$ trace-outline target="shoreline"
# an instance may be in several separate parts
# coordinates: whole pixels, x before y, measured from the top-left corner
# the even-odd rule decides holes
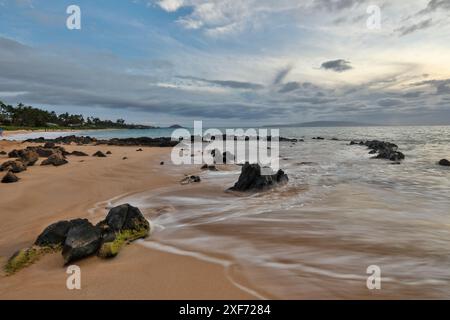
[[[4,130],[1,137],[10,137],[16,135],[34,133],[43,133],[47,132],[56,133],[78,132],[82,131],[81,130],[75,129],[35,129],[37,130],[29,129],[21,129],[19,130],[15,130],[7,131],[9,130]]]
[[[112,155],[104,159],[89,157],[68,157],[69,163],[61,167],[42,167],[37,164],[19,175],[21,179],[18,183],[7,185],[0,185],[3,200],[0,204],[0,216],[3,222],[0,228],[2,235],[0,242],[0,262],[3,266],[9,257],[17,250],[31,245],[37,236],[47,225],[60,220],[79,218],[87,218],[94,222],[104,217],[107,212],[103,204],[123,196],[178,184],[182,173],[181,169],[166,165],[160,169],[160,161],[167,161],[171,148],[143,147],[143,152],[136,152],[136,147],[108,146],[79,146],[63,145],[69,151],[77,150],[92,154],[98,150],[111,151]],[[76,262],[82,270],[82,290],[69,291],[66,287],[67,276],[60,254],[50,254],[14,275],[6,277],[2,273],[0,284],[0,298],[5,299],[220,299],[253,299],[258,298],[239,288],[229,279],[223,266],[195,258],[143,247],[140,243],[133,243],[122,250],[116,258],[106,261],[93,257]],[[8,151],[26,147],[21,142],[0,141],[0,150]],[[8,156],[0,156],[0,162],[6,161]],[[151,214],[143,212],[151,221]],[[128,160],[121,160],[126,156]],[[148,240],[152,240],[151,234]]]

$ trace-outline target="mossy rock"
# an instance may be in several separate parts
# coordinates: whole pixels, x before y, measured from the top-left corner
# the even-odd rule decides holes
[[[32,246],[34,247],[19,250],[10,258],[4,268],[7,275],[11,275],[26,267],[31,265],[38,260],[47,253],[51,253],[59,251],[62,248],[59,246],[52,247],[48,246],[46,247]]]
[[[138,239],[147,237],[150,231],[146,228],[143,228],[139,230],[125,230],[120,232],[116,234],[116,237],[114,241],[108,242],[103,243],[98,252],[98,256],[102,258],[112,258],[118,255],[119,252],[123,246]]]

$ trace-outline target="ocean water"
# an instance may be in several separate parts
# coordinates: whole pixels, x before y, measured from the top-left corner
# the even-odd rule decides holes
[[[289,184],[265,193],[239,195],[225,191],[239,178],[240,166],[227,166],[216,172],[202,172],[200,184],[152,190],[114,200],[113,204],[128,202],[141,208],[151,219],[155,227],[152,237],[139,243],[143,246],[190,256],[223,265],[230,280],[238,286],[260,297],[277,298],[450,298],[450,169],[436,164],[442,158],[450,159],[450,127],[358,127],[352,128],[281,128],[281,136],[303,138],[304,142],[280,144],[281,167],[289,176]],[[348,145],[352,139],[378,139],[396,143],[406,156],[401,165],[392,165],[390,161],[371,159],[366,147]],[[377,265],[381,271],[381,290],[369,290],[366,285],[368,266]],[[93,132],[88,134],[96,137],[159,136],[164,132],[145,133],[140,132],[114,131]],[[181,177],[186,167],[181,168],[170,164],[169,158],[164,170]],[[326,140],[312,140],[317,136],[323,136]],[[192,172],[198,171],[198,165],[192,167]]]
[[[161,250],[172,250],[207,260],[211,259],[224,265],[231,280],[242,286],[233,275],[242,274],[248,279],[248,287],[262,297],[283,298],[450,298],[450,169],[436,165],[441,158],[450,158],[450,127],[372,127],[368,128],[288,128],[280,130],[283,136],[303,138],[305,142],[280,144],[281,166],[291,179],[288,185],[269,192],[246,195],[237,195],[224,191],[235,183],[240,173],[239,166],[230,166],[218,172],[202,172],[202,184],[191,186],[181,186],[137,194],[119,201],[127,201],[140,207],[151,216],[157,229],[151,239],[141,242],[145,246]],[[407,157],[401,165],[393,165],[388,161],[371,159],[365,147],[348,145],[351,139],[377,139],[395,142]],[[374,265],[381,269],[381,290],[369,290],[366,285],[368,267]],[[327,140],[312,140],[316,136],[322,136]]]

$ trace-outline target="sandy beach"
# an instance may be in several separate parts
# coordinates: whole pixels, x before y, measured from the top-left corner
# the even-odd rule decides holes
[[[4,137],[8,137],[18,135],[34,133],[49,133],[47,132],[57,133],[76,132],[80,130],[64,129],[65,130],[57,129],[47,129],[27,130],[23,129],[25,130],[16,130],[6,131],[6,130],[2,132],[2,136]]]
[[[39,162],[28,170],[19,174],[21,180],[17,183],[0,185],[0,234],[0,262],[3,266],[9,257],[20,249],[30,246],[46,226],[59,220],[78,218],[86,218],[95,223],[101,220],[107,214],[107,201],[112,198],[152,189],[178,184],[181,177],[180,172],[171,170],[170,165],[160,166],[160,162],[169,160],[170,148],[142,148],[143,152],[136,152],[137,147],[97,146],[63,146],[69,151],[77,150],[92,154],[98,150],[112,152],[107,158],[84,157],[68,157],[69,163],[61,167],[39,166]],[[66,287],[67,276],[60,253],[49,254],[31,266],[11,276],[0,275],[0,299],[252,299],[256,297],[241,290],[228,279],[222,266],[193,258],[145,248],[137,243],[133,243],[122,250],[116,258],[106,261],[94,256],[77,262],[82,271],[82,290],[69,291]],[[16,142],[0,141],[0,151],[9,151],[31,145]],[[8,158],[2,155],[0,162],[5,162]],[[151,214],[143,213],[151,220]]]

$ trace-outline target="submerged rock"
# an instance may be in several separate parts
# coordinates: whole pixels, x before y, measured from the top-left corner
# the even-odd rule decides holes
[[[438,164],[442,166],[450,166],[450,161],[446,159],[441,159],[443,160],[440,160]]]
[[[241,174],[238,180],[234,186],[229,190],[238,191],[261,191],[269,189],[274,187],[278,185],[283,185],[289,182],[288,177],[283,170],[279,170],[276,174],[270,175],[261,175],[261,168],[259,164],[252,164],[246,163],[242,168]]]
[[[366,141],[360,141],[359,143],[355,141],[351,141],[349,145],[358,145],[367,146],[371,150],[368,154],[378,154],[372,158],[376,159],[384,159],[389,160],[394,162],[398,162],[405,159],[405,155],[402,152],[398,151],[398,145],[388,142],[376,140],[370,140]]]
[[[201,182],[201,178],[199,176],[193,175],[189,175],[191,176],[187,176],[179,182],[183,185],[184,185],[192,183],[197,183]]]
[[[8,171],[8,173],[2,178],[1,183],[14,183],[19,181],[19,179],[15,174],[10,171]]]
[[[205,164],[201,167],[201,171],[202,170],[217,171],[218,171],[218,170],[215,165],[211,165]]]

